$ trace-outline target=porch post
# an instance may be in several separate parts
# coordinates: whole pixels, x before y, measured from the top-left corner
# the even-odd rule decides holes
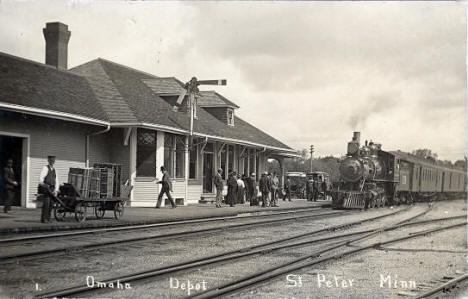
[[[185,164],[185,192],[184,205],[187,205],[188,203],[188,193],[189,169],[190,163],[189,146],[189,137],[187,136],[185,136],[184,148]]]
[[[137,128],[135,128],[131,130],[130,140],[130,144],[129,171],[129,176],[131,184],[131,186],[135,186],[136,170],[136,164],[137,142]],[[131,192],[130,201],[130,206],[134,200],[135,188],[132,188]]]
[[[280,185],[283,190],[284,188],[284,158],[282,157],[278,157],[278,161],[280,165],[280,181],[281,179]]]
[[[156,180],[160,180],[162,179],[162,175],[160,171],[160,167],[164,165],[164,145],[165,133],[161,131],[157,131],[156,134],[157,138],[156,143]],[[158,194],[160,192],[161,184],[157,184],[157,190]],[[164,207],[165,205],[165,201],[163,198],[161,206]],[[165,165],[166,168],[170,167],[172,165]],[[155,199],[157,196],[156,194]]]

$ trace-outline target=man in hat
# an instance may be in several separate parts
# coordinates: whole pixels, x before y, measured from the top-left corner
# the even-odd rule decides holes
[[[291,191],[290,189],[291,185],[291,181],[289,177],[286,177],[286,179],[284,183],[284,188],[285,192],[284,194],[283,201],[287,200],[285,199],[288,198],[290,202],[291,200]]]
[[[221,204],[223,199],[223,194],[222,196],[223,190],[223,181],[222,177],[223,169],[221,168],[219,168],[215,176],[214,183],[216,187],[216,206],[217,208],[221,208]]]
[[[172,184],[171,179],[168,172],[164,166],[161,166],[160,169],[163,175],[162,180],[157,182],[157,183],[162,185],[161,188],[160,192],[158,196],[156,208],[160,208],[160,207],[162,200],[163,195],[166,194],[167,197],[171,203],[173,209],[177,207],[170,193],[172,190]]]
[[[273,174],[271,177],[271,206],[274,207],[278,207],[277,202],[277,194],[279,187],[279,180],[275,171]]]
[[[11,210],[11,205],[15,197],[15,189],[18,185],[18,183],[15,179],[15,175],[13,169],[13,161],[10,157],[7,162],[7,166],[5,167],[4,168],[4,190],[6,194],[4,208],[4,213],[8,213],[9,210]]]
[[[267,207],[269,204],[269,200],[268,200],[271,187],[270,180],[267,175],[269,174],[266,172],[264,172],[259,182],[259,188],[262,194],[262,207]]]
[[[38,193],[43,195],[43,203],[41,213],[41,223],[51,222],[50,216],[52,207],[51,200],[55,198],[57,194],[57,190],[59,185],[59,181],[54,166],[56,160],[56,156],[48,155],[48,165],[44,166],[40,174],[39,181]]]
[[[247,178],[247,190],[248,198],[250,202],[250,206],[254,206],[258,205],[257,196],[257,189],[256,174],[254,173],[252,173],[250,177]]]
[[[234,171],[230,173],[229,176],[227,183],[228,187],[227,202],[229,203],[230,207],[234,207],[237,199],[237,189],[238,185],[237,180],[237,175],[235,171]]]

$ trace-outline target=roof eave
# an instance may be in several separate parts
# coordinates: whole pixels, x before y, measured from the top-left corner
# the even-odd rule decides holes
[[[15,104],[0,102],[0,109],[14,112],[23,113],[39,116],[75,122],[96,125],[107,126],[111,124],[107,121],[97,119],[69,113],[39,108],[29,107]]]

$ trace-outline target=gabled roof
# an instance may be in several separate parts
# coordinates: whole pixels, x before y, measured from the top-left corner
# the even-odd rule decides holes
[[[167,89],[158,87],[156,83],[161,82],[166,83],[171,82],[182,87],[182,82],[174,78],[161,78],[129,68],[125,66],[100,58],[74,68],[70,71],[89,77],[91,82],[95,76],[104,76],[100,72],[101,68],[105,73],[106,78],[101,81],[110,80],[125,102],[138,123],[155,124],[189,132],[190,122],[188,115],[180,112],[174,112],[171,105],[156,94],[154,90],[167,91]],[[212,115],[202,108],[197,111],[198,117],[194,121],[194,131],[197,135],[214,137],[247,142],[283,149],[287,151],[293,151],[289,147],[276,139],[237,117],[235,121],[235,126],[229,126]],[[221,101],[234,104],[215,92],[200,92],[205,97],[217,97],[216,101]],[[122,105],[117,107],[110,101],[100,101],[108,111],[123,109]]]
[[[168,131],[189,134],[190,120],[187,114],[180,112],[174,112],[171,105],[154,92],[154,88],[160,88],[153,82],[176,82],[180,86],[181,82],[174,78],[161,78],[100,58],[76,67],[67,71],[57,69],[47,65],[0,53],[0,109],[6,109],[4,105],[13,105],[30,109],[41,109],[51,112],[46,115],[66,115],[83,117],[113,126],[149,126]],[[201,107],[198,111],[198,118],[194,120],[194,134],[235,143],[266,147],[283,152],[295,152],[291,148],[241,119],[236,117],[235,126],[230,126],[215,117]],[[215,92],[201,92],[202,103],[211,103],[238,106]],[[164,85],[160,90],[167,90],[168,86]]]
[[[64,113],[81,117],[91,120],[102,121],[108,121],[108,116],[99,104],[91,87],[86,79],[70,72],[59,70],[54,67],[0,52],[0,101],[4,109],[9,105],[23,111],[31,110],[40,111],[46,111],[57,114]]]
[[[198,105],[201,107],[222,107],[239,108],[239,106],[235,104],[215,91],[200,91],[199,93],[199,97],[197,101]]]
[[[180,81],[173,77],[169,77],[167,78],[160,78],[144,79],[142,80],[155,94],[160,95],[180,95],[184,90],[184,84]]]

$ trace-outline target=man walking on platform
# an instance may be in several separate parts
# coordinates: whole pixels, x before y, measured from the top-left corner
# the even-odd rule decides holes
[[[157,183],[162,185],[161,188],[158,198],[156,208],[160,208],[162,200],[162,198],[164,194],[164,192],[171,203],[173,209],[177,207],[170,193],[172,190],[172,186],[171,179],[168,172],[163,165],[160,169],[163,174],[162,180],[157,182]]]
[[[285,192],[284,194],[283,201],[287,200],[286,199],[287,196],[290,202],[291,200],[291,195],[290,188],[291,184],[290,179],[291,178],[287,177],[284,184],[284,188]]]
[[[274,172],[272,177],[271,178],[271,206],[274,207],[278,207],[277,202],[277,194],[279,186],[279,180],[276,174],[276,172]]]
[[[57,193],[57,186],[59,186],[59,182],[54,165],[56,160],[56,156],[48,156],[48,165],[44,166],[40,174],[39,180],[38,193],[43,195],[43,203],[41,213],[41,223],[51,222],[50,218],[52,205],[51,204],[51,200],[56,197]]]
[[[259,187],[262,194],[262,207],[266,207],[269,206],[269,200],[268,200],[271,187],[270,180],[267,175],[268,173],[266,172],[264,173],[263,173],[259,183]]]
[[[5,195],[4,209],[4,213],[8,213],[9,210],[11,210],[11,205],[15,197],[15,189],[18,185],[18,183],[15,179],[15,176],[13,168],[13,161],[10,157],[7,162],[7,166],[4,169],[4,190],[6,197]]]
[[[221,208],[221,204],[223,199],[223,194],[222,196],[223,190],[223,182],[222,177],[223,169],[221,168],[219,168],[215,176],[214,183],[216,187],[216,206],[217,208]]]

